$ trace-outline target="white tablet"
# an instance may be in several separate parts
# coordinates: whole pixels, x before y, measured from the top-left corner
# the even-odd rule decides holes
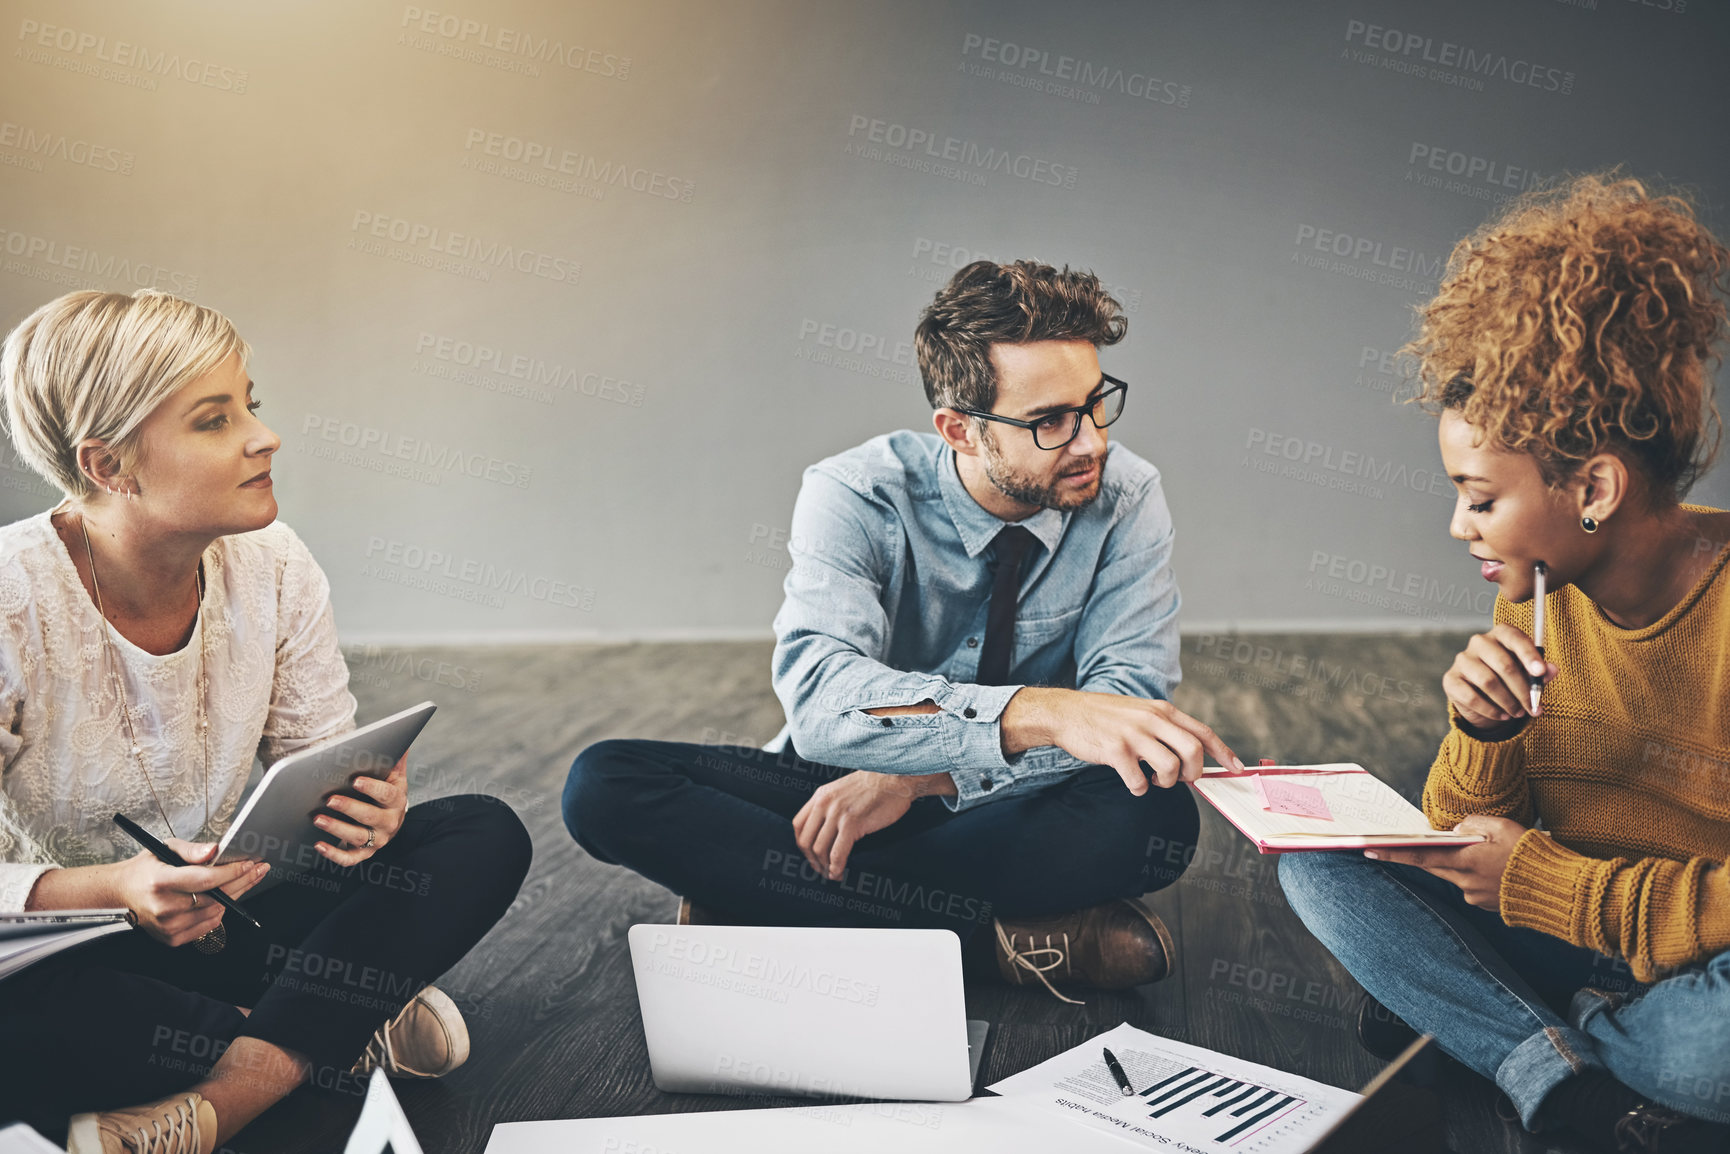
[[[325,809],[324,800],[334,792],[363,798],[350,787],[354,778],[363,775],[384,779],[413,743],[437,707],[427,701],[313,747],[283,757],[266,772],[219,843],[216,863],[264,859],[272,868],[253,892],[260,892],[287,879],[316,872],[332,873],[337,867],[316,850],[315,842],[335,840],[312,822],[321,813],[343,816]]]

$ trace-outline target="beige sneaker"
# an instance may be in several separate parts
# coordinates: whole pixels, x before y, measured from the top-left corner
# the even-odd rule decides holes
[[[364,1075],[379,1067],[390,1077],[436,1078],[454,1071],[467,1060],[470,1050],[469,1034],[459,1009],[449,996],[432,986],[428,986],[406,1005],[395,1019],[378,1029],[353,1067],[352,1073]]]
[[[156,1103],[125,1110],[77,1115],[71,1119],[68,1136],[68,1154],[211,1154],[216,1144],[216,1117],[213,1107],[198,1094],[189,1092]]]

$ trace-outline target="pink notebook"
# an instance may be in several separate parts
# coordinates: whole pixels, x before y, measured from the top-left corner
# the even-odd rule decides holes
[[[1262,766],[1239,773],[1210,767],[1192,787],[1265,854],[1304,851],[1406,846],[1458,846],[1479,843],[1483,837],[1433,830],[1422,811],[1361,766],[1351,763],[1308,766]]]

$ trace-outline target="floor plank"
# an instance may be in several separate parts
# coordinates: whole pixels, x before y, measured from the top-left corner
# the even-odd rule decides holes
[[[519,899],[491,934],[439,983],[461,1004],[471,1024],[475,1054],[464,1068],[437,1083],[398,1083],[399,1094],[429,1154],[481,1150],[495,1122],[795,1104],[792,1099],[661,1094],[651,1084],[624,935],[633,922],[671,920],[674,896],[625,870],[592,861],[568,838],[559,813],[560,792],[572,755],[594,740],[626,736],[757,745],[777,732],[782,716],[768,685],[768,643],[351,650],[349,656],[363,721],[431,697],[441,706],[410,761],[415,798],[483,791],[510,801],[534,837],[536,859]],[[1180,958],[1168,981],[1127,993],[1087,994],[1085,1006],[1063,1006],[1038,989],[969,985],[968,1013],[995,1023],[984,1062],[987,1082],[1036,1063],[1121,1022],[1347,1087],[1363,1084],[1378,1065],[1354,1043],[1353,1016],[1359,988],[1291,913],[1279,888],[1275,866],[1204,805],[1201,846],[1181,879],[1148,899],[1178,936]],[[1183,638],[1185,677],[1175,701],[1215,726],[1240,754],[1292,762],[1356,759],[1415,798],[1446,722],[1438,681],[1463,636],[1191,636]],[[352,1095],[302,1090],[259,1120],[230,1148],[233,1154],[339,1149],[359,1103]],[[1464,1154],[1557,1150],[1505,1126],[1493,1116],[1493,1087],[1457,1066],[1441,1082],[1451,1146]]]

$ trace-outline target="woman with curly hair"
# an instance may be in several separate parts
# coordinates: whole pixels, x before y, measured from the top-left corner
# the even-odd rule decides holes
[[[1459,493],[1450,528],[1498,588],[1492,629],[1471,639],[1442,680],[1452,720],[1423,792],[1431,825],[1482,834],[1484,842],[1460,848],[1286,855],[1279,875],[1294,909],[1369,992],[1359,1036],[1380,1052],[1421,1029],[1467,1066],[1494,1080],[1527,1129],[1566,1126],[1604,1150],[1723,1150],[1730,1111],[1730,552],[1730,514],[1680,500],[1714,456],[1720,432],[1709,373],[1726,326],[1725,290],[1730,254],[1679,197],[1652,195],[1637,181],[1591,175],[1523,199],[1454,249],[1439,294],[1420,311],[1418,402],[1439,415],[1441,457]],[[1544,648],[1533,643],[1536,566],[1548,572]]]

